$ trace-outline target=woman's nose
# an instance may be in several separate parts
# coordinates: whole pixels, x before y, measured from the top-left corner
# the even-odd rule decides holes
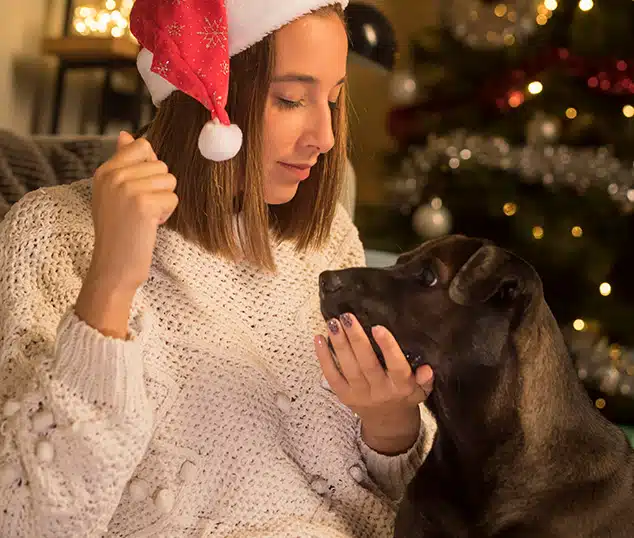
[[[314,144],[318,149],[321,154],[326,153],[332,149],[334,145],[334,135],[332,121],[332,113],[329,107],[326,107],[325,110],[319,110],[314,120],[313,129],[313,136]]]

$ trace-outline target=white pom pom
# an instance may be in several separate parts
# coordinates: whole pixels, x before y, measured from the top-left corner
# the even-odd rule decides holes
[[[207,159],[214,161],[223,161],[233,158],[238,152],[241,147],[243,137],[242,132],[236,124],[224,125],[215,119],[206,123],[201,131],[198,143],[201,154]]]

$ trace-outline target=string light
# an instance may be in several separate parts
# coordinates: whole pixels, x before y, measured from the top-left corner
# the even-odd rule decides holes
[[[581,10],[586,12],[592,9],[594,5],[593,0],[580,0],[578,5]]]
[[[599,286],[599,290],[601,294],[601,295],[606,296],[610,295],[611,291],[611,286],[608,282],[604,282]]]
[[[634,117],[634,106],[630,105],[627,105],[623,107],[623,113],[626,118],[630,118]]]
[[[534,226],[532,230],[532,234],[535,239],[542,239],[544,235],[544,231],[543,227],[539,226]]]
[[[515,203],[511,202],[506,202],[503,207],[503,211],[506,216],[513,216],[517,211],[517,206]]]
[[[501,18],[505,16],[508,10],[506,5],[504,4],[499,4],[495,6],[494,12],[497,17]]]
[[[586,325],[583,319],[577,318],[579,319],[574,320],[573,324],[573,328],[578,331],[582,331],[585,329]]]
[[[557,8],[558,0],[516,0],[512,2],[507,0],[488,1],[476,0],[456,0],[456,4],[449,12],[451,18],[449,22],[456,37],[472,47],[489,49],[487,48],[509,47],[523,41],[535,31],[536,25],[544,25],[549,21],[553,14],[552,10]]]
[[[528,90],[530,93],[534,95],[538,94],[543,90],[543,86],[541,82],[537,81],[532,81],[528,86]]]
[[[583,232],[582,228],[579,226],[575,226],[571,229],[571,233],[573,237],[578,238],[582,236]]]
[[[577,111],[575,108],[571,107],[570,107],[566,110],[565,114],[568,119],[573,119],[577,117]]]
[[[130,33],[129,24],[129,18],[134,0],[105,0],[101,7],[87,5],[77,6],[74,12],[73,24],[73,28],[75,32],[83,36],[95,35],[104,37],[109,36],[117,38],[125,36],[134,39]]]
[[[524,100],[524,95],[522,92],[518,91],[513,91],[510,95],[508,99],[508,103],[512,108],[516,108],[522,104]]]

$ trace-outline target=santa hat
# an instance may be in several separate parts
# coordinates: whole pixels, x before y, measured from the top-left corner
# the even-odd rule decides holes
[[[199,149],[205,158],[215,161],[227,160],[236,155],[242,144],[242,133],[239,127],[231,122],[225,109],[229,85],[229,59],[291,21],[327,5],[340,4],[345,10],[349,0],[135,0],[130,16],[130,28],[141,47],[137,60],[137,67],[150,93],[154,105],[158,107],[163,100],[175,90],[180,90],[198,101],[210,111],[211,119],[204,126],[199,137]]]

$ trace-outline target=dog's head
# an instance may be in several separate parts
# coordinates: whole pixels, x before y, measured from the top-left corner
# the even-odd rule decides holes
[[[523,259],[484,240],[454,235],[427,242],[416,249],[400,256],[394,266],[386,268],[354,268],[321,273],[320,278],[320,293],[322,314],[327,320],[350,311],[359,319],[378,354],[378,347],[371,337],[371,326],[382,325],[391,330],[414,370],[422,364],[428,364],[435,370],[437,380],[440,374],[445,379],[457,376],[467,378],[478,369],[495,367],[503,360],[510,336],[527,317],[532,303],[543,298],[541,282],[535,270]]]

